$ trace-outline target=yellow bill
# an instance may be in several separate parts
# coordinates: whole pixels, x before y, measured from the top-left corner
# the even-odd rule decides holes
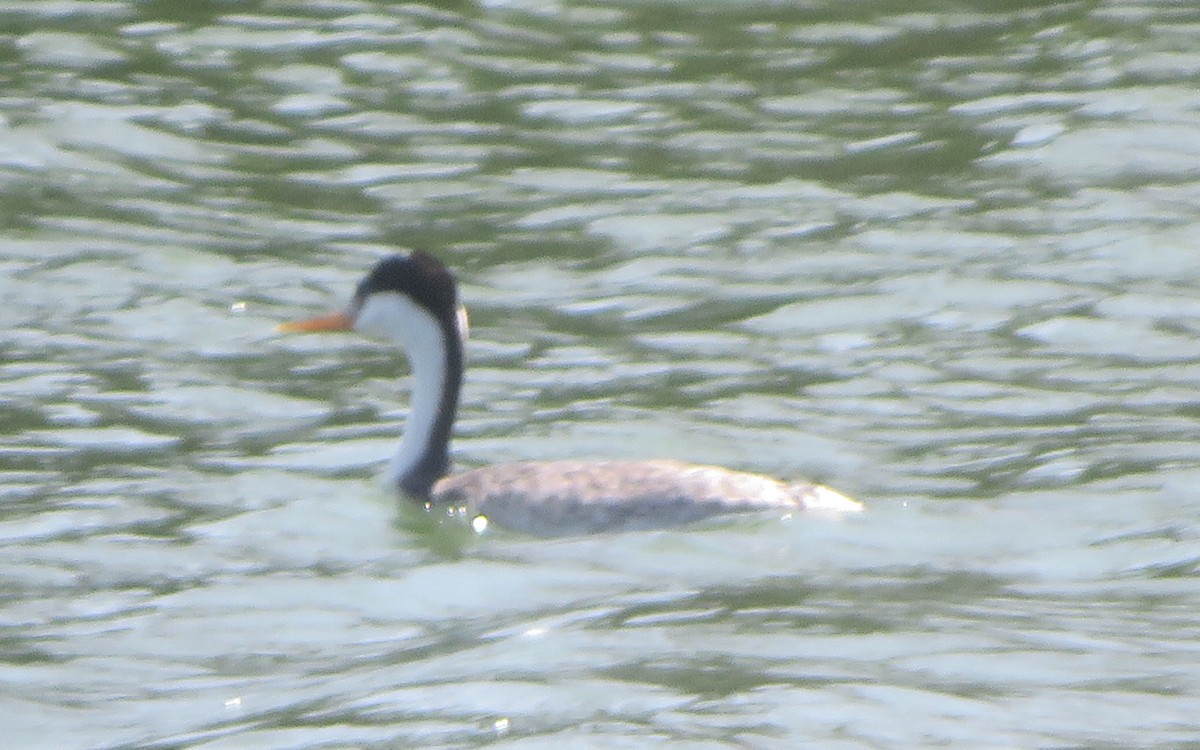
[[[343,311],[308,319],[281,323],[274,329],[280,333],[306,333],[330,331],[348,331],[353,329],[353,319]]]

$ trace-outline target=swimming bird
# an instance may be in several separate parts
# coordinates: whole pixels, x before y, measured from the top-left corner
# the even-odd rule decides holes
[[[459,305],[456,278],[444,264],[423,250],[382,258],[363,279],[345,311],[279,325],[280,332],[352,331],[394,343],[406,354],[412,373],[410,410],[397,451],[388,465],[387,480],[409,498],[425,506],[528,533],[550,536],[671,527],[729,513],[768,510],[816,510],[837,513],[860,511],[863,505],[825,486],[805,482],[789,484],[767,476],[668,459],[527,461],[491,465],[451,476],[449,449],[464,370],[465,315]]]

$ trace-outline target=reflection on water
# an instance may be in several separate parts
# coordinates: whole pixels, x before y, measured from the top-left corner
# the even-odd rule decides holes
[[[1197,735],[1196,413],[1198,319],[1196,11],[1172,3],[1008,4],[988,10],[862,5],[495,3],[453,8],[340,0],[251,6],[71,1],[1,4],[0,183],[0,555],[6,737],[14,747],[76,748],[640,743],[651,737],[708,746],[1179,746]],[[524,458],[664,455],[826,482],[867,500],[871,512],[847,521],[745,519],[679,532],[541,542],[495,531],[466,539],[400,512],[375,480],[407,407],[395,354],[354,338],[274,339],[275,322],[344,302],[364,268],[396,245],[432,248],[457,269],[472,313],[469,371],[455,453],[462,466]]]

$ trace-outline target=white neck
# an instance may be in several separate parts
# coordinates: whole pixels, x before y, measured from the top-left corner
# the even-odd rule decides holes
[[[429,448],[439,413],[439,406],[442,399],[445,364],[444,346],[439,333],[438,338],[429,340],[420,351],[406,350],[412,372],[409,415],[406,420],[400,443],[388,466],[388,480],[396,484],[407,474],[415,469]]]
[[[406,479],[421,470],[421,464],[434,453],[446,453],[449,434],[445,429],[439,436],[438,429],[446,404],[447,388],[458,389],[461,371],[452,373],[448,346],[462,346],[458,341],[448,342],[446,334],[436,318],[409,298],[397,293],[384,292],[370,295],[356,315],[355,329],[366,334],[394,341],[405,353],[412,371],[410,410],[399,446],[388,467],[387,479],[394,484],[404,485]]]

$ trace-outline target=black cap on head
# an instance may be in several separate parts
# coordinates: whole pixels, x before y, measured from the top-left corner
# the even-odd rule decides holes
[[[414,250],[408,255],[396,254],[379,261],[358,286],[354,299],[354,308],[360,306],[369,295],[379,292],[390,291],[406,295],[442,320],[454,320],[457,313],[457,297],[455,277],[439,260],[424,251]]]

